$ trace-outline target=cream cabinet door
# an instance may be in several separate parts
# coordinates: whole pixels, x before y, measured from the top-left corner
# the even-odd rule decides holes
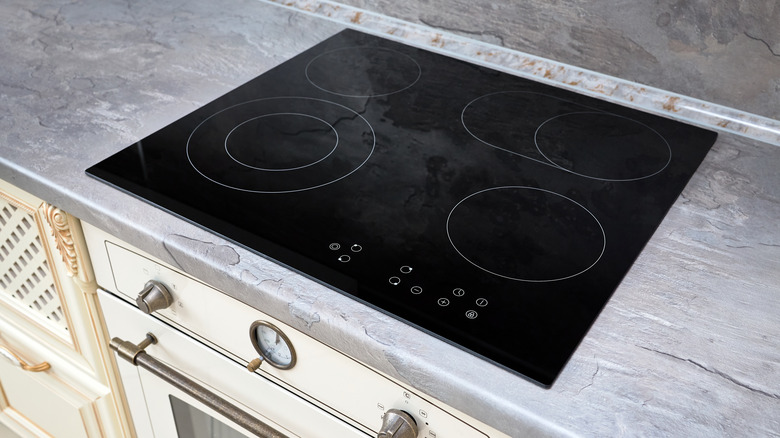
[[[67,377],[59,375],[56,370],[69,365],[51,358],[51,353],[4,320],[0,320],[0,352],[7,360],[0,361],[0,384],[2,388],[0,395],[0,405],[6,425],[21,436],[85,437],[100,436],[99,422],[91,405],[95,396],[100,396],[101,388],[80,388],[69,383]]]
[[[78,219],[0,179],[0,421],[22,436],[88,437],[119,437],[134,436],[126,409],[113,355],[108,347],[107,336],[97,300],[95,281]],[[29,369],[44,363],[43,369]]]

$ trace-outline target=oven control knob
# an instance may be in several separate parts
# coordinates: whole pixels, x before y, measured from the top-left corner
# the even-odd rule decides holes
[[[403,411],[395,409],[390,409],[383,415],[383,424],[376,438],[416,438],[418,434],[418,428],[414,419],[407,413]]]
[[[136,300],[137,305],[141,311],[147,314],[150,314],[155,311],[167,308],[173,303],[173,298],[165,285],[159,282],[151,280],[146,283],[144,288],[139,294]]]

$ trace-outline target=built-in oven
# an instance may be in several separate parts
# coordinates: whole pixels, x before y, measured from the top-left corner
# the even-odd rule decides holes
[[[264,313],[224,294],[85,222],[84,231],[100,289],[99,297],[112,348],[117,351],[117,364],[137,435],[141,437],[170,438],[242,437],[247,436],[280,437],[382,437],[477,438],[506,436],[491,428],[404,385],[331,348]]]
[[[101,292],[100,301],[113,338],[112,343],[123,360],[118,363],[139,436],[195,438],[207,437],[282,436],[325,436],[368,437],[367,433],[325,412],[267,379],[242,371],[239,364],[155,318],[148,317],[119,298],[107,292]],[[140,348],[131,340],[140,341]]]

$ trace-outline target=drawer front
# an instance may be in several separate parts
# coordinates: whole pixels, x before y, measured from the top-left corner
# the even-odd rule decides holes
[[[25,371],[5,361],[0,361],[0,382],[3,411],[6,422],[15,422],[15,426],[35,436],[72,437],[77,438],[90,436],[87,430],[89,411],[89,400],[64,385],[46,372],[36,373]]]
[[[108,388],[91,378],[69,361],[51,350],[13,325],[0,318],[0,420],[25,435],[64,437],[102,437],[95,406],[108,395]]]
[[[32,336],[12,322],[0,318],[0,411],[0,421],[9,425],[14,429],[23,431],[23,436],[86,437],[106,437],[99,414],[110,399],[110,388],[92,377],[90,372],[50,348],[48,344]]]

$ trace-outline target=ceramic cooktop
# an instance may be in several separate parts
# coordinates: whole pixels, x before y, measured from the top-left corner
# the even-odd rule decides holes
[[[212,231],[483,358],[546,386],[550,386],[716,139],[714,133],[370,35],[347,29],[88,169],[89,174]]]

